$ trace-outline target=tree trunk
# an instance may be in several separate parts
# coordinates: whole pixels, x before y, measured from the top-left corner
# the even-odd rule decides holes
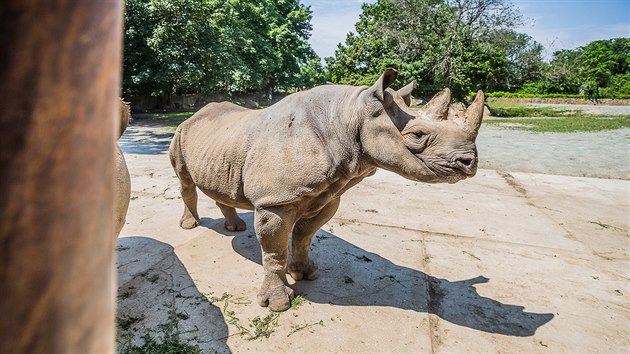
[[[115,134],[117,127],[122,25],[121,0],[21,0],[3,1],[0,5],[0,160],[0,353],[89,353],[114,351],[115,325],[115,286],[113,224],[113,181]]]

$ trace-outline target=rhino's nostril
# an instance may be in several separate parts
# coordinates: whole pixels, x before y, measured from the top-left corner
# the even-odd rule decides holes
[[[473,163],[473,159],[467,159],[463,158],[465,159],[459,159],[459,162],[466,167],[471,167],[472,163]]]

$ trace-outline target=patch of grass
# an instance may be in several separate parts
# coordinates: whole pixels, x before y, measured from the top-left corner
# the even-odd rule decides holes
[[[184,121],[192,116],[195,112],[165,112],[161,113],[139,113],[133,115],[133,119],[138,121],[145,120],[150,120],[155,124],[160,126],[164,130],[171,131],[175,131],[178,126]]]
[[[313,323],[301,325],[296,325],[292,326],[292,330],[291,331],[287,336],[288,337],[297,332],[307,328],[312,327],[316,325],[324,326],[323,320],[319,320],[321,321]]]
[[[503,126],[510,129],[524,130],[535,132],[556,132],[560,133],[567,132],[592,132],[625,128],[630,128],[630,116],[573,116],[554,119],[537,119],[533,118],[513,119],[503,119],[489,120],[484,123],[490,125]]]
[[[132,317],[118,318],[117,319],[117,323],[120,328],[124,331],[131,329],[134,324],[138,323],[143,320],[143,317],[139,317],[131,316]]]
[[[211,298],[212,303],[222,301],[224,302],[223,311],[228,324],[232,325],[238,329],[238,334],[242,336],[247,336],[247,340],[254,340],[263,337],[267,338],[274,332],[274,328],[278,325],[278,319],[281,314],[272,312],[263,318],[257,316],[251,320],[249,327],[253,328],[253,332],[244,326],[234,311],[228,309],[229,303],[240,304],[245,304],[250,303],[245,301],[240,298],[233,299],[231,294],[224,293],[222,297],[219,298],[215,297]]]
[[[481,259],[472,253],[467,251],[462,251],[462,253],[466,254],[475,259],[479,260]]]
[[[164,112],[162,113],[141,113],[133,114],[133,119],[143,120],[144,119],[186,119],[193,115],[196,112]]]
[[[146,328],[147,322],[140,323],[145,320],[144,316],[137,316],[117,317],[118,333],[117,345],[118,347],[118,353],[141,354],[195,354],[204,352],[198,346],[199,340],[196,336],[189,341],[180,338],[181,334],[197,332],[198,328],[180,331],[180,323],[190,319],[190,315],[184,311],[177,311],[173,303],[164,303],[163,305],[167,310],[168,315],[167,319],[164,323],[160,323],[151,328]],[[155,274],[151,276],[148,271],[141,274],[148,279],[154,278]],[[198,298],[191,296],[184,296],[178,293],[176,297],[185,298]],[[134,338],[139,339],[140,344],[133,344]],[[176,292],[169,288],[167,291],[171,293]],[[135,287],[131,286],[129,290],[135,290]],[[200,295],[199,299],[204,299]],[[127,292],[122,293],[126,296]]]
[[[297,294],[291,302],[291,309],[295,310],[299,308],[302,305],[307,302],[307,299],[306,294]]]
[[[129,354],[198,354],[203,353],[199,347],[184,343],[174,338],[168,338],[161,342],[157,342],[154,338],[146,334],[143,338],[145,342],[140,346],[132,346],[124,349],[120,353]]]
[[[581,114],[581,110],[562,110],[546,107],[531,107],[520,104],[508,102],[490,102],[488,105],[493,116],[498,117],[559,117],[576,116]]]
[[[239,335],[243,335],[250,334],[249,330],[241,324],[241,322],[234,311],[228,310],[228,307],[230,303],[230,300],[233,296],[227,293],[223,293],[223,294],[220,298],[212,296],[209,300],[212,304],[222,301],[224,302],[223,309],[224,314],[226,318],[226,322],[236,327],[239,331]]]
[[[487,102],[485,103],[491,110],[497,108],[519,108],[526,107],[526,105],[525,104],[511,101],[490,101],[492,102]]]
[[[227,323],[232,325],[236,327],[239,331],[239,335],[244,336],[242,335],[250,334],[249,330],[242,325],[239,318],[237,317],[235,312],[230,310],[227,310],[227,305],[224,309],[224,312],[227,319]]]
[[[273,313],[273,312],[261,319],[260,316],[256,316],[251,322],[250,327],[253,327],[254,333],[247,339],[254,340],[263,337],[268,338],[274,332],[274,328],[279,324],[277,320],[281,313]]]
[[[130,291],[125,291],[118,295],[118,299],[123,300],[124,300],[132,296],[134,293]]]
[[[149,275],[148,271],[143,273],[140,274],[140,275],[152,283],[155,284],[160,278],[158,274]]]

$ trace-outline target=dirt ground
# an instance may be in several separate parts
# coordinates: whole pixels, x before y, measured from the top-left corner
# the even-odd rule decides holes
[[[346,193],[336,216],[317,233],[311,249],[322,274],[317,280],[299,282],[292,287],[306,298],[302,304],[278,315],[256,305],[256,292],[262,278],[260,250],[252,228],[252,212],[239,213],[249,226],[247,232],[224,231],[221,213],[210,199],[200,195],[201,227],[184,231],[177,225],[183,206],[166,151],[171,134],[138,120],[129,128],[121,142],[132,177],[132,198],[126,223],[117,245],[119,276],[119,348],[124,350],[147,334],[157,339],[174,338],[196,345],[206,352],[392,352],[415,353],[467,352],[581,352],[618,353],[630,350],[630,266],[629,247],[630,184],[628,180],[628,130],[584,135],[534,134],[483,127],[478,142],[482,170],[472,179],[452,185],[431,185],[412,182],[382,170]],[[609,144],[617,146],[618,163],[593,168]],[[546,155],[543,147],[532,148],[544,142],[555,147]]]

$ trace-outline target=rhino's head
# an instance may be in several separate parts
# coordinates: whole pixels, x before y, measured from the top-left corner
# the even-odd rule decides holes
[[[472,105],[463,112],[448,115],[451,98],[450,90],[446,89],[437,94],[431,101],[420,110],[416,111],[409,109],[409,98],[414,87],[415,81],[396,92],[390,88],[397,75],[395,70],[387,69],[377,82],[362,93],[359,100],[358,118],[361,122],[360,139],[363,150],[377,166],[397,173],[412,180],[434,183],[448,182],[453,183],[476,174],[478,159],[475,141],[482,118],[484,103],[483,93],[479,91]]]

